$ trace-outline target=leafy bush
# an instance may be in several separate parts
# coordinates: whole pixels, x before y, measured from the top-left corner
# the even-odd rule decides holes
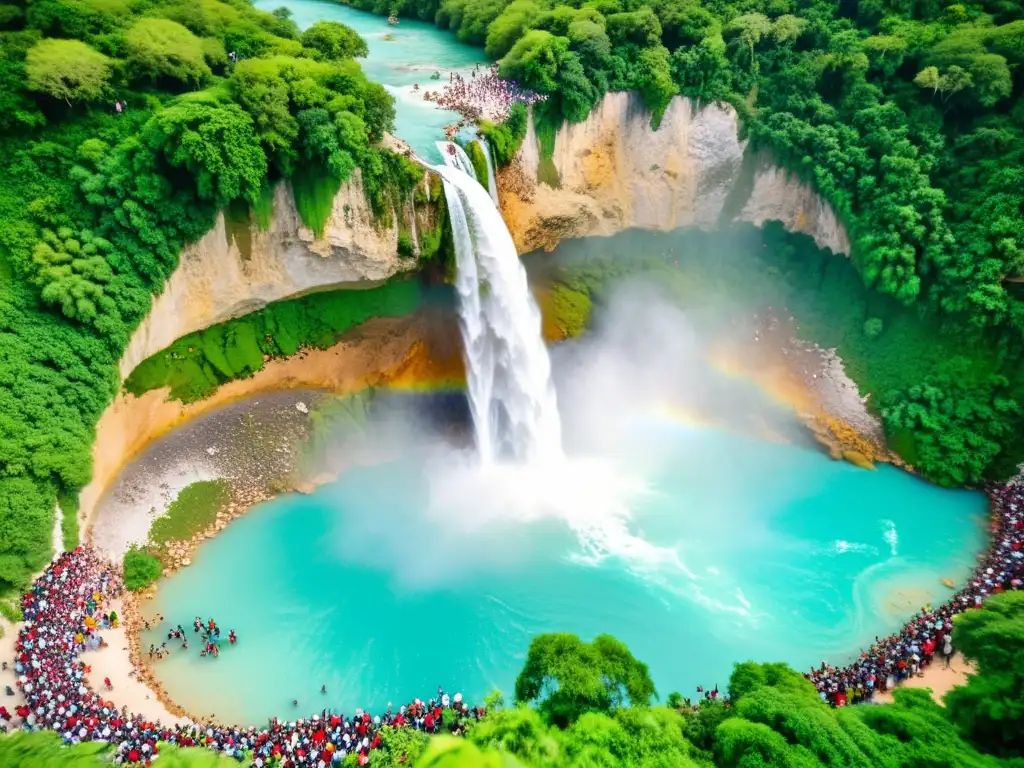
[[[136,22],[125,34],[124,44],[129,70],[134,77],[154,80],[166,78],[191,86],[202,85],[212,74],[206,62],[206,50],[200,39],[182,25],[166,19],[144,18]]]
[[[161,575],[163,568],[161,561],[156,557],[137,547],[132,547],[125,555],[123,559],[123,571],[125,588],[134,591],[142,590],[154,583]]]
[[[884,329],[884,322],[881,318],[872,317],[865,321],[863,329],[866,337],[870,339],[874,339],[881,335]]]
[[[368,53],[368,48],[366,42],[354,30],[338,22],[326,21],[318,21],[305,30],[300,39],[304,46],[315,51],[323,58],[329,60],[338,60],[365,57]]]
[[[110,59],[86,44],[76,40],[45,39],[37,43],[27,52],[25,70],[27,86],[29,90],[40,92],[64,101],[70,106],[74,102],[96,101],[102,98],[111,75],[112,67]]]

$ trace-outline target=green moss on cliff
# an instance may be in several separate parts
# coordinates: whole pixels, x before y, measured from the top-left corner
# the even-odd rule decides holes
[[[326,224],[333,210],[334,200],[341,186],[341,179],[319,168],[308,168],[296,171],[290,180],[296,209],[303,223],[319,238],[323,236]]]
[[[528,117],[526,107],[517,103],[511,107],[508,118],[504,122],[497,124],[484,120],[480,121],[479,130],[487,139],[493,153],[495,163],[499,166],[507,165],[517,153],[527,132]]]
[[[124,384],[126,390],[136,395],[161,387],[170,387],[170,397],[187,403],[205,398],[223,383],[236,378],[245,378],[262,369],[266,358],[292,355],[302,346],[325,348],[332,344],[349,329],[374,317],[399,316],[413,311],[419,305],[419,287],[414,280],[399,278],[377,287],[363,290],[341,290],[315,294],[272,304],[261,311],[184,336],[169,347],[144,361],[129,375]]]
[[[469,158],[472,163],[477,180],[482,185],[486,188],[488,185],[488,177],[487,162],[480,143],[474,140],[469,142],[465,145],[465,149]]]

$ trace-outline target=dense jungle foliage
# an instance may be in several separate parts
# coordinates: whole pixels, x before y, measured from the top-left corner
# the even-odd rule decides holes
[[[581,121],[607,90],[640,91],[656,127],[673,95],[733,103],[754,148],[768,147],[779,161],[808,181],[834,206],[850,232],[853,258],[864,284],[908,307],[908,314],[926,315],[948,348],[984,348],[991,362],[965,382],[959,359],[935,369],[927,380],[906,377],[896,389],[876,393],[875,406],[885,407],[886,423],[906,451],[971,467],[958,481],[976,482],[1024,459],[1017,437],[1024,428],[1020,388],[1024,369],[1024,35],[1024,5],[1014,1],[800,0],[351,0],[354,6],[379,12],[396,11],[437,22],[500,60],[500,73],[548,96],[534,113],[543,152],[552,153],[555,129],[563,120]]]
[[[374,145],[395,119],[392,99],[382,86],[367,81],[354,57],[366,53],[365,43],[344,25],[322,21],[301,33],[285,12],[261,13],[243,0],[13,0],[0,11],[0,592],[23,583],[50,555],[54,502],[73,498],[90,477],[90,450],[95,422],[119,385],[116,364],[128,339],[176,263],[182,245],[211,229],[219,208],[243,206],[265,217],[271,185],[304,169],[338,185],[358,168],[372,209],[386,217],[393,194],[405,197],[422,175],[405,160]],[[75,541],[73,504],[64,537]]]
[[[466,737],[432,736],[408,728],[383,730],[383,749],[370,752],[371,768],[768,768],[939,768],[1019,768],[1024,762],[1019,724],[1024,712],[1024,592],[994,595],[982,610],[969,611],[955,620],[953,641],[976,665],[977,672],[945,696],[942,707],[924,689],[896,689],[894,703],[836,709],[823,702],[810,682],[784,664],[737,663],[720,700],[699,700],[699,708],[677,692],[669,693],[660,704],[646,666],[615,638],[604,634],[587,643],[570,634],[544,634],[533,639],[515,686],[513,705],[506,707],[498,692],[489,697],[487,717],[469,725]],[[103,746],[91,744],[61,750],[57,734],[19,734],[0,738],[0,764],[39,768],[101,765]],[[220,766],[223,759],[203,750],[161,750],[160,766]],[[349,755],[342,765],[358,765],[356,755]]]

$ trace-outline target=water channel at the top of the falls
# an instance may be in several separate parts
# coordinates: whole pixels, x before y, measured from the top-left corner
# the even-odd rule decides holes
[[[444,128],[459,121],[456,113],[438,108],[424,97],[425,91],[436,90],[448,81],[451,72],[459,72],[469,78],[474,66],[489,63],[482,49],[459,42],[452,33],[429,23],[402,18],[397,25],[389,25],[387,18],[325,0],[255,0],[255,7],[268,12],[281,6],[289,9],[296,24],[303,30],[318,21],[337,21],[355,30],[368,44],[368,56],[358,60],[369,80],[384,85],[395,99],[395,134],[410,145],[417,155],[430,162],[441,161],[434,141],[444,138]],[[432,79],[436,72],[440,79]]]

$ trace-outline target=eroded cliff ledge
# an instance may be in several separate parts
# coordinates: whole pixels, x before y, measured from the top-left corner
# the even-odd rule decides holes
[[[774,164],[768,155],[747,156],[746,143],[738,138],[738,118],[729,105],[709,104],[698,107],[694,101],[678,97],[671,102],[657,131],[650,128],[650,116],[637,93],[609,93],[583,123],[562,125],[556,136],[553,157],[542,164],[540,147],[532,121],[515,162],[498,177],[503,214],[520,252],[553,248],[563,238],[610,235],[632,227],[666,231],[687,226],[713,228],[734,219],[760,225],[767,220],[779,220],[790,230],[806,233],[835,253],[849,253],[849,236],[831,207],[810,187]]]
[[[124,378],[142,361],[187,334],[257,310],[269,303],[318,289],[370,287],[402,271],[415,269],[417,260],[398,255],[399,228],[402,223],[414,234],[417,230],[415,218],[425,213],[414,209],[412,201],[384,227],[374,218],[358,171],[339,189],[321,238],[301,222],[289,185],[280,183],[275,189],[273,217],[265,230],[250,225],[239,232],[229,226],[221,212],[214,228],[198,241],[187,246],[180,255],[179,264],[154,302],[150,313],[133,334],[118,366]]]

